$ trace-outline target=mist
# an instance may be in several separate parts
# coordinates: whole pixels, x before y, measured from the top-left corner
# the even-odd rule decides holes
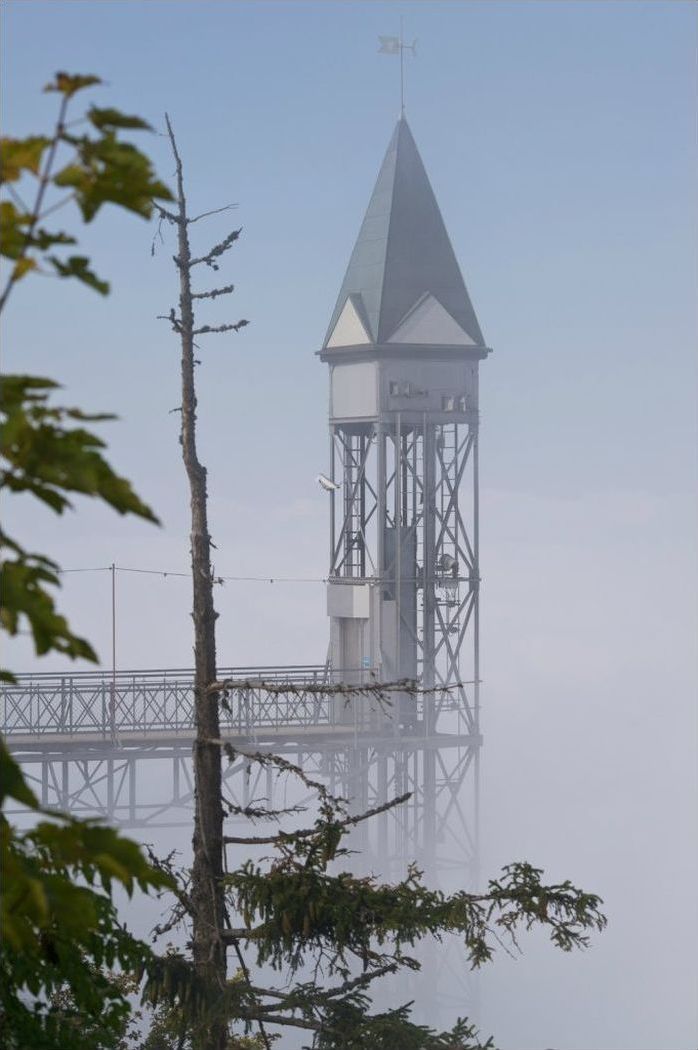
[[[403,17],[418,54],[406,70],[406,111],[491,354],[480,365],[480,591],[482,778],[479,869],[483,883],[511,861],[524,860],[601,896],[610,922],[583,953],[562,954],[537,932],[521,938],[522,955],[499,953],[473,984],[456,949],[449,949],[447,973],[390,990],[398,1000],[416,998],[420,1018],[442,1027],[469,1012],[503,1050],[690,1050],[698,1044],[697,965],[698,885],[696,391],[696,68],[694,11],[683,3],[407,3]],[[206,345],[198,371],[201,456],[209,471],[210,519],[216,554],[219,666],[323,665],[327,657],[328,499],[315,477],[327,469],[328,369],[317,355],[398,110],[396,66],[377,52],[377,35],[395,31],[398,10],[388,3],[45,3],[10,4],[4,12],[4,123],[7,134],[38,132],[51,108],[39,89],[56,69],[99,73],[124,111],[141,113],[161,130],[165,108],[173,118],[195,211],[236,202],[235,222],[245,228],[232,265],[235,296],[210,314],[215,324],[232,314],[252,321],[230,344]],[[157,510],[161,528],[124,520],[82,501],[62,522],[19,501],[4,508],[7,528],[69,569],[62,578],[61,609],[111,667],[111,564],[115,562],[117,670],[192,667],[187,497],[179,447],[177,342],[161,320],[177,297],[171,240],[150,253],[156,228],[106,215],[80,239],[113,286],[108,299],[45,280],[40,311],[20,286],[5,323],[5,368],[56,377],[65,402],[120,416],[103,428],[111,461]],[[23,672],[85,670],[54,655],[39,660],[22,636],[6,646],[6,665]],[[158,851],[190,856],[190,827],[130,829]],[[125,905],[124,916],[140,934],[158,920],[160,904],[140,899]],[[154,134],[148,145],[160,173],[171,179],[166,141]],[[457,869],[427,873],[447,890],[460,885]]]

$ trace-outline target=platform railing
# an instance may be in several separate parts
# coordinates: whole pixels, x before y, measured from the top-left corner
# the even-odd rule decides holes
[[[71,744],[91,746],[102,743],[153,746],[194,738],[194,672],[190,669],[147,669],[116,672],[95,672],[19,674],[16,682],[0,686],[0,731],[12,749],[31,750],[33,745],[58,749]],[[220,708],[221,733],[253,738],[264,731],[274,730],[274,735],[315,727],[340,728],[344,732],[370,733],[375,730],[397,732],[423,724],[425,698],[418,693],[413,697],[410,718],[404,717],[404,701],[395,693],[375,699],[361,695],[361,682],[376,684],[370,669],[328,670],[326,665],[219,667],[218,679],[232,683]],[[437,690],[433,697],[438,712],[458,711],[459,696],[454,690]],[[360,690],[356,698],[331,688],[345,681]]]
[[[0,687],[0,732],[7,737],[39,737],[53,735],[75,737],[85,734],[99,734],[105,739],[120,734],[153,734],[164,731],[194,733],[193,671],[189,669],[148,669],[110,673],[79,672],[66,675],[48,673],[17,675],[17,682]],[[227,705],[221,708],[221,729],[249,735],[255,729],[286,725],[329,724],[332,713],[328,697],[318,693],[316,687],[327,682],[325,665],[293,665],[289,666],[223,667],[218,669],[219,679],[233,679],[241,684],[231,691]],[[288,692],[277,690],[286,683],[289,687]],[[274,690],[265,689],[265,683],[274,684]]]

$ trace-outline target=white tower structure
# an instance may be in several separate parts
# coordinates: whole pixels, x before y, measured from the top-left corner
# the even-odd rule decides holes
[[[419,688],[393,696],[390,706],[366,699],[337,698],[336,721],[350,723],[378,755],[363,764],[368,771],[377,766],[375,787],[344,787],[362,803],[382,800],[386,784],[413,791],[415,813],[403,847],[414,856],[433,854],[445,810],[464,809],[458,790],[470,771],[474,780],[469,800],[473,817],[464,821],[464,843],[473,859],[476,851],[479,744],[478,378],[479,363],[489,354],[439,209],[405,116],[397,122],[355,245],[320,354],[330,373],[330,478],[338,487],[330,493],[329,661],[335,679],[347,682],[413,680]],[[437,807],[437,796],[445,789],[448,797]]]

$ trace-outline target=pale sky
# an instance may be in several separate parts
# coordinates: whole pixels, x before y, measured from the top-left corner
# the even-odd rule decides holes
[[[3,125],[10,135],[44,131],[56,108],[40,88],[56,70],[95,72],[109,82],[94,98],[162,124],[166,108],[176,127],[193,211],[237,202],[238,210],[199,227],[202,248],[239,224],[245,234],[216,277],[236,284],[237,295],[207,312],[206,321],[250,319],[244,332],[206,342],[200,367],[201,455],[209,470],[216,569],[226,575],[323,578],[327,570],[326,500],[314,478],[326,465],[327,380],[318,350],[398,109],[397,60],[377,54],[377,35],[395,33],[402,10],[407,38],[418,38],[416,60],[407,59],[407,113],[492,355],[481,368],[484,800],[484,871],[515,858],[529,859],[606,897],[611,923],[586,955],[569,958],[529,940],[524,960],[498,962],[484,980],[482,1025],[508,1050],[550,1046],[572,1050],[688,1050],[696,1045],[696,607],[696,12],[690,3],[405,3],[15,2],[4,5]],[[185,487],[177,440],[178,346],[161,315],[177,300],[171,241],[150,255],[154,225],[106,212],[80,239],[114,289],[107,301],[78,286],[29,278],[14,294],[4,333],[5,368],[49,375],[63,382],[66,403],[118,413],[122,421],[105,427],[112,461],[154,506],[164,522],[160,530],[82,504],[65,521],[31,507],[5,508],[9,526],[70,569],[110,564],[185,572],[188,551]],[[323,584],[228,584],[218,593],[221,664],[323,662],[327,641]],[[191,664],[188,581],[119,574],[118,657],[121,668]],[[107,573],[68,575],[61,604],[109,661],[110,597]],[[61,659],[36,660],[24,640],[8,650],[16,670],[62,669]],[[173,170],[163,139],[142,137],[166,180]]]

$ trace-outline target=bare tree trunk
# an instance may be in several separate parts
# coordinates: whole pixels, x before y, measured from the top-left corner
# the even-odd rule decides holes
[[[221,791],[221,757],[219,745],[210,742],[219,739],[218,695],[209,692],[209,686],[216,681],[215,613],[207,512],[207,472],[196,454],[196,397],[194,375],[194,318],[190,275],[191,259],[182,166],[171,124],[167,116],[167,127],[176,163],[178,212],[175,216],[178,238],[178,253],[175,259],[180,278],[180,315],[177,329],[181,336],[181,377],[182,381],[181,434],[182,454],[190,488],[195,674],[195,738],[193,752],[196,803],[193,842],[191,897],[193,908],[193,959],[197,971],[211,989],[219,989],[222,999],[226,983],[226,950],[222,935],[224,921],[223,868],[223,813]],[[211,1020],[206,1031],[196,1038],[196,1050],[224,1050],[227,1039],[227,1026],[221,1018]]]

